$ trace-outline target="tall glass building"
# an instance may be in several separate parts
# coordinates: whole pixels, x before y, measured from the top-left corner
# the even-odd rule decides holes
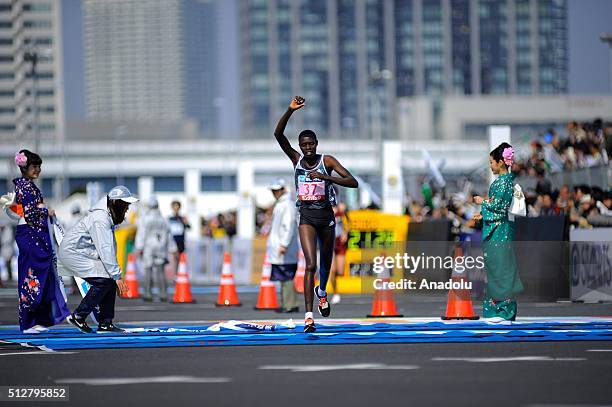
[[[29,145],[35,148],[39,139],[47,139],[58,141],[63,137],[64,113],[61,36],[61,17],[60,2],[51,0],[0,0],[0,139],[15,142],[16,146]]]
[[[189,118],[197,121],[204,131],[217,129],[217,109],[215,102],[219,96],[219,73],[218,56],[221,51],[217,46],[218,18],[218,1],[206,0],[85,0],[83,8],[84,26],[87,108],[87,117],[91,119],[114,120],[155,120],[178,121]]]
[[[393,138],[396,97],[425,95],[538,94],[567,94],[567,0],[240,0],[241,54],[242,128],[245,135],[269,135],[293,95],[300,94],[306,98],[308,106],[293,119],[296,127],[307,127],[337,138]]]

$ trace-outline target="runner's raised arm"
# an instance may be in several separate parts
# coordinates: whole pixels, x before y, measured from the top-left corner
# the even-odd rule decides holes
[[[296,165],[300,157],[300,153],[293,148],[284,133],[284,131],[289,120],[294,111],[298,110],[305,105],[305,100],[300,96],[296,96],[291,102],[287,110],[279,120],[279,121],[274,132],[275,137],[280,146],[285,153],[291,160],[294,166]]]

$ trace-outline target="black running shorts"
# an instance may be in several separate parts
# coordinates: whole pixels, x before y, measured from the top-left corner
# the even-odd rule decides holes
[[[321,209],[311,209],[307,207],[299,207],[299,224],[301,225],[305,224],[310,225],[318,229],[327,227],[335,229],[335,216],[332,207],[328,205],[328,207]]]

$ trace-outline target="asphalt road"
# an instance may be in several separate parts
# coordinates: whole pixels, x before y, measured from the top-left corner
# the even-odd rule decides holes
[[[0,385],[69,385],[70,402],[57,405],[99,406],[124,405],[134,406],[185,405],[211,406],[262,405],[303,406],[323,403],[327,405],[504,406],[591,406],[612,405],[612,342],[534,342],[530,343],[401,344],[389,345],[281,346],[82,350],[66,353],[41,351],[16,345],[0,345]],[[282,316],[269,311],[253,311],[256,295],[240,293],[244,306],[226,309],[214,307],[215,294],[196,295],[198,304],[173,304],[145,303],[140,300],[119,300],[117,307],[117,322],[156,321],[192,321],[292,317],[301,321],[302,313]],[[520,316],[612,316],[612,304],[520,303]],[[406,316],[439,316],[444,310],[444,297],[419,296],[405,297],[399,296],[398,307]],[[341,304],[333,309],[332,317],[362,317],[370,311],[370,299],[364,296],[346,296]],[[12,290],[0,290],[0,324],[16,324],[16,303]],[[69,303],[73,309],[78,298],[72,297]]]

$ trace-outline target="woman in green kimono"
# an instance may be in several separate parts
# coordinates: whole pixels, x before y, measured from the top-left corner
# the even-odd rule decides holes
[[[508,211],[512,201],[514,186],[514,175],[510,172],[514,156],[513,148],[507,143],[502,143],[490,153],[489,162],[493,174],[498,175],[497,179],[491,184],[488,199],[477,196],[473,199],[476,204],[482,205],[481,216],[483,223],[482,237],[483,241],[484,261],[487,272],[487,280],[485,296],[483,306],[483,318],[492,318],[492,321],[515,320],[517,313],[516,295],[524,289],[518,274],[517,265],[513,246],[514,236],[514,222],[509,220]]]

